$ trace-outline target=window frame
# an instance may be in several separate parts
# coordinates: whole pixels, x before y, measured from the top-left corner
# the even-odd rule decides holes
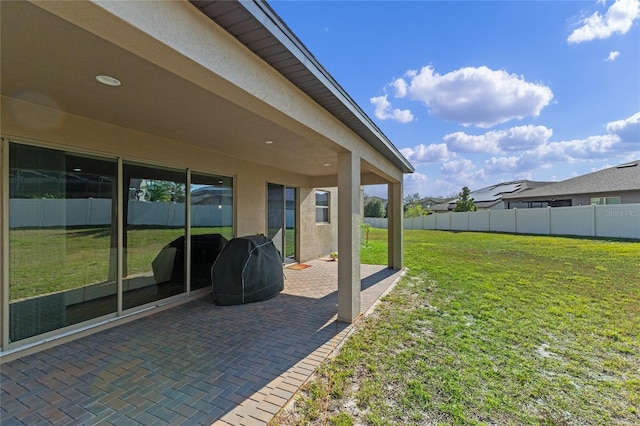
[[[331,223],[331,195],[330,191],[315,189],[315,220],[316,224],[327,224]],[[319,195],[326,195],[326,206],[319,204]],[[324,219],[326,216],[326,220],[319,219],[319,212],[320,214],[320,218]],[[321,199],[320,202],[324,202]]]
[[[619,196],[612,197],[608,197],[604,196],[605,197],[591,197],[590,200],[590,204],[593,205],[614,205],[621,204],[621,201]]]

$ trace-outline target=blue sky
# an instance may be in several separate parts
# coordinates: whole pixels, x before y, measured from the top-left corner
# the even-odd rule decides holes
[[[640,158],[640,0],[594,1],[306,1],[271,0],[270,5],[326,69],[413,164],[416,173],[405,176],[404,192],[429,196],[447,196],[459,192],[464,185],[474,190],[512,180],[558,181]],[[367,194],[387,196],[384,187],[366,187]]]

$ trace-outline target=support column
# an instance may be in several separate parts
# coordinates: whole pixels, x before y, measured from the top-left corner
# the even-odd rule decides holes
[[[403,207],[402,182],[398,183],[392,183],[388,184],[388,194],[387,219],[388,245],[388,267],[395,269],[401,269],[403,265]]]
[[[362,217],[360,198],[360,156],[350,153],[338,153],[338,252],[339,256],[338,265],[338,321],[352,323],[360,314],[360,292],[361,288],[360,271],[360,225]]]

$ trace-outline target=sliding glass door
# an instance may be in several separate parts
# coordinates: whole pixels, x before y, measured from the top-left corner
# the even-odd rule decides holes
[[[74,325],[118,315],[122,312],[212,285],[209,271],[225,242],[234,236],[233,177],[189,172],[185,169],[174,169],[13,142],[3,143],[2,148],[8,155],[8,283],[8,296],[2,308],[7,310],[9,343],[31,340]],[[187,214],[190,214],[190,236],[187,232]],[[188,236],[191,241],[190,254],[186,242]],[[281,194],[278,204],[283,206],[284,199]],[[284,223],[284,215],[280,213],[279,222]]]
[[[267,188],[267,236],[272,239],[280,252],[284,263],[290,263],[295,261],[296,257],[296,189],[276,184],[268,183]]]
[[[191,290],[212,286],[211,269],[218,255],[228,240],[233,239],[233,179],[229,177],[192,173],[191,178],[190,228],[191,234],[191,264],[190,273]]]
[[[103,159],[40,147],[9,143],[9,340],[14,342],[102,316],[117,313],[117,279],[115,271],[117,264],[117,185],[117,163],[115,159]]]
[[[185,198],[186,172],[129,163],[125,163],[123,169],[123,183],[125,192],[124,211],[123,217],[125,221],[123,268],[123,310],[186,292],[186,284],[183,265],[185,253],[185,225],[186,221]]]

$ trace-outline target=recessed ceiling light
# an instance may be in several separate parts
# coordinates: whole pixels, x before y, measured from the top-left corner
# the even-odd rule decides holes
[[[270,145],[274,143],[273,142],[272,140],[266,140],[265,143],[266,144]]]
[[[331,166],[331,163],[324,163],[324,166],[327,167]]]
[[[96,75],[96,80],[103,84],[116,87],[121,85],[121,82],[117,79],[113,77],[105,75],[98,75],[97,77]]]
[[[81,168],[74,168],[73,171],[76,172],[80,172],[82,171]]]

